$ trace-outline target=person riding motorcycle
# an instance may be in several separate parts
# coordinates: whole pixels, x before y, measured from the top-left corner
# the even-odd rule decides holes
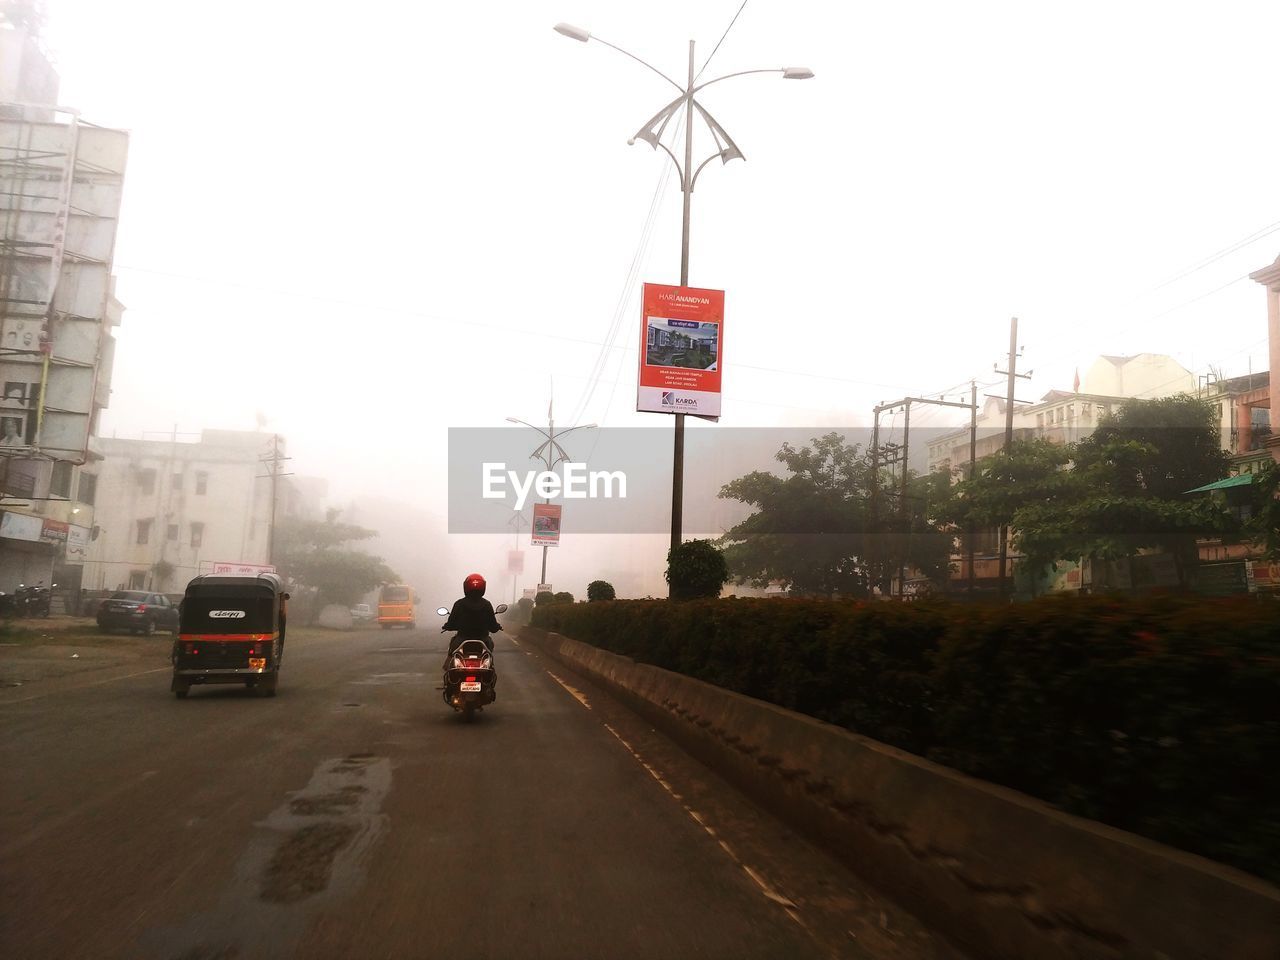
[[[494,607],[484,596],[487,584],[483,576],[475,572],[465,578],[463,584],[464,597],[456,601],[445,624],[441,628],[442,632],[456,631],[447,651],[445,662],[446,670],[453,653],[464,640],[481,639],[492,653],[493,643],[490,634],[503,630],[496,618]]]

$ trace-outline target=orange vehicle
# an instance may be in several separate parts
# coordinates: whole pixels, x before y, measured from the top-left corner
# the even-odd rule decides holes
[[[389,629],[394,626],[402,626],[412,629],[416,627],[415,606],[417,599],[412,588],[405,584],[385,585],[379,594],[377,622],[384,629]]]

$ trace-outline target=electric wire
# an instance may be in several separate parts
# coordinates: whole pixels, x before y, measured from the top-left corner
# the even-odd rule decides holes
[[[710,54],[703,63],[695,78],[695,83],[705,70],[718,51],[731,30],[732,30],[746,5],[749,0],[742,0],[741,4]]]
[[[1280,220],[1261,228],[1250,235],[1209,256],[1195,264],[1179,272],[1174,276],[1153,288],[1153,292],[1164,288],[1216,262],[1226,256],[1260,239],[1280,231]]]

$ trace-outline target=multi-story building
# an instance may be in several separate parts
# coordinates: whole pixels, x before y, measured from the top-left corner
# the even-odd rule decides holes
[[[0,590],[9,591],[23,583],[56,583],[73,592],[80,584],[98,488],[95,441],[99,416],[108,401],[115,342],[111,329],[119,323],[123,308],[114,295],[112,261],[128,143],[127,134],[83,122],[76,111],[57,105],[59,78],[39,43],[37,4],[14,1],[0,10]]]
[[[1103,417],[1130,398],[1152,399],[1195,391],[1196,381],[1193,375],[1170,357],[1152,354],[1141,354],[1131,357],[1100,357],[1090,366],[1078,389],[1071,391],[1051,390],[1036,403],[1015,406],[1013,422],[1015,440],[1040,437],[1061,444],[1075,443],[1091,434]],[[934,436],[927,444],[929,471],[946,470],[960,475],[967,467],[970,455],[970,432],[967,427]],[[976,460],[1004,449],[1005,436],[1006,400],[990,398],[977,418]]]
[[[323,481],[284,476],[271,480],[271,457],[283,454],[283,441],[273,434],[204,429],[197,441],[175,436],[168,439],[101,439],[104,459],[99,466],[97,519],[88,553],[84,586],[89,589],[151,589],[177,592],[195,575],[211,571],[216,563],[270,564],[273,510],[276,522],[292,516],[315,518],[319,512],[318,498],[324,496]]]

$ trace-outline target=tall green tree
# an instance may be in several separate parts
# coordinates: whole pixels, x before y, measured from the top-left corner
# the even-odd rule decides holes
[[[830,433],[799,449],[785,443],[774,458],[786,467],[786,477],[763,471],[754,471],[723,486],[718,496],[754,506],[756,511],[720,538],[730,574],[738,582],[763,587],[776,579],[800,594],[865,596],[869,587],[866,560],[868,468],[856,445],[846,443],[838,433]]]
[[[1182,584],[1188,583],[1197,558],[1196,537],[1231,531],[1232,519],[1208,499],[1187,497],[1186,491],[1225,476],[1228,460],[1220,448],[1215,413],[1207,404],[1186,396],[1154,400],[1129,400],[1103,421],[1091,436],[1072,446],[1058,446],[1043,440],[1019,441],[983,462],[976,477],[958,485],[950,513],[960,525],[1011,526],[1015,548],[1024,554],[1023,566],[1033,580],[1060,559],[1119,560],[1151,547],[1174,555]]]
[[[376,537],[376,531],[339,521],[339,510],[330,510],[323,521],[288,520],[278,526],[275,545],[278,570],[292,583],[317,591],[317,606],[326,603],[351,604],[375,587],[398,581],[399,577],[381,558],[350,547],[352,543]]]
[[[937,522],[943,504],[949,502],[947,478],[910,475],[905,498],[900,489],[881,484],[873,518],[871,500],[871,468],[866,452],[834,432],[812,439],[810,445],[797,448],[785,443],[774,458],[786,468],[785,476],[758,470],[723,486],[719,497],[740,501],[756,508],[752,515],[733,527],[721,539],[731,574],[737,582],[761,586],[777,580],[796,593],[810,595],[867,596],[874,585],[885,589],[901,564],[940,582],[946,575],[952,538]]]
[[[1074,459],[1079,469],[1087,470],[1105,465],[1113,468],[1105,474],[1113,493],[1177,501],[1188,491],[1226,476],[1229,458],[1222,448],[1222,439],[1216,411],[1212,404],[1186,394],[1151,400],[1134,399],[1126,401],[1111,415],[1104,417],[1093,433],[1075,446]]]

